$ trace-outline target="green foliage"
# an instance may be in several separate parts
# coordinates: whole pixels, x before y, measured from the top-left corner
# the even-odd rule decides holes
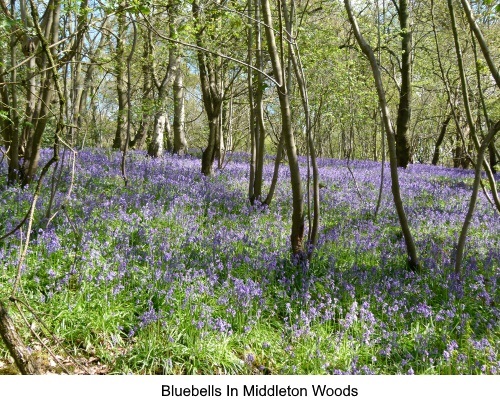
[[[494,286],[497,281],[494,262],[488,262],[484,241],[498,239],[487,226],[475,225],[469,236],[475,243],[476,268],[461,285],[447,273],[446,265],[459,224],[452,221],[437,225],[426,217],[414,226],[423,257],[436,263],[418,275],[407,270],[401,235],[386,201],[376,224],[363,206],[353,203],[354,191],[345,186],[342,166],[335,177],[324,177],[323,204],[335,199],[335,206],[323,210],[325,242],[319,246],[307,268],[290,261],[287,246],[290,209],[287,199],[289,185],[280,184],[273,207],[250,207],[245,203],[246,185],[232,179],[245,173],[240,162],[208,179],[198,175],[197,159],[169,157],[152,161],[138,154],[131,154],[131,187],[123,189],[115,167],[108,165],[108,158],[118,162],[119,154],[80,152],[86,163],[79,167],[75,181],[75,196],[62,215],[55,217],[51,228],[38,232],[39,216],[36,220],[21,282],[26,298],[61,342],[80,358],[96,358],[107,367],[107,373],[180,374],[295,374],[358,373],[397,374],[411,372],[426,374],[496,373],[499,330],[493,305],[500,297]],[[436,187],[420,191],[412,206],[415,212],[445,212],[461,202],[470,189],[455,178],[444,173],[429,175],[425,183]],[[0,263],[0,294],[6,295],[16,270],[19,247],[14,239],[0,244],[3,259]],[[0,209],[1,224],[21,217],[29,205],[29,190],[10,189],[1,195],[8,203]],[[442,190],[455,190],[443,205],[434,194]],[[353,171],[358,177],[365,170],[364,163]],[[48,189],[40,196],[43,203],[48,196]],[[371,194],[377,190],[366,185]]]

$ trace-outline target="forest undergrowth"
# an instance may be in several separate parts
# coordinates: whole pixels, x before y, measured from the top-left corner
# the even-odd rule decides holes
[[[248,155],[232,154],[226,166],[208,178],[199,173],[200,161],[193,157],[147,158],[143,152],[130,152],[127,162],[128,187],[124,187],[120,172],[120,154],[99,149],[79,150],[70,200],[65,200],[71,180],[70,155],[66,155],[53,209],[57,214],[48,224],[45,215],[52,187],[49,175],[35,213],[30,243],[22,270],[20,299],[28,303],[36,315],[25,309],[23,316],[61,360],[70,356],[99,365],[99,372],[113,374],[500,374],[500,216],[482,194],[472,222],[461,278],[453,272],[454,249],[470,197],[473,171],[415,164],[400,170],[402,193],[423,266],[418,273],[407,268],[405,248],[392,201],[388,174],[379,213],[374,217],[380,179],[380,162],[350,161],[357,187],[344,160],[319,159],[322,210],[320,239],[310,263],[298,266],[290,260],[289,245],[291,198],[287,167],[282,165],[276,195],[270,207],[248,203]],[[0,235],[8,232],[25,216],[32,198],[33,188],[6,187],[6,177],[0,177]],[[0,242],[0,298],[8,298],[16,276],[21,247],[27,235],[17,234]],[[45,348],[31,335],[19,312],[11,311],[27,344],[46,360],[48,372],[62,372]],[[0,342],[0,366],[10,362],[6,348]],[[266,186],[271,181],[273,162],[271,157],[265,167]],[[82,372],[80,368],[66,361],[71,372]],[[300,161],[304,179],[307,172],[306,161]]]

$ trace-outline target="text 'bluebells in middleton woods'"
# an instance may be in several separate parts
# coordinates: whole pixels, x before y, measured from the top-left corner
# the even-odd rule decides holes
[[[358,388],[348,385],[340,387],[331,386],[323,384],[314,384],[299,387],[287,385],[269,384],[246,384],[237,386],[227,385],[223,388],[213,385],[197,386],[193,385],[189,386],[162,385],[162,396],[167,397],[354,397],[358,396]]]

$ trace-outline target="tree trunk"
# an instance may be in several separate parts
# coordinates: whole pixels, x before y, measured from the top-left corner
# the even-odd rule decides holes
[[[458,169],[461,165],[462,153],[462,140],[459,134],[458,129],[457,132],[455,139],[455,146],[453,150],[453,167]]]
[[[440,148],[446,134],[447,128],[450,121],[452,117],[451,115],[452,114],[448,115],[444,122],[442,123],[440,133],[436,142],[432,161],[432,165],[437,165],[440,155]]]
[[[31,58],[27,64],[26,98],[25,121],[26,123],[22,129],[22,133],[19,145],[20,154],[24,154],[26,150],[27,140],[29,139],[32,128],[30,124],[33,120],[33,116],[36,106],[36,85],[37,81],[35,76],[36,66],[35,58]],[[34,44],[32,40],[22,49],[26,49],[25,56],[28,57],[34,54]]]
[[[118,11],[118,27],[116,51],[116,85],[118,102],[117,121],[115,136],[112,145],[114,149],[122,149],[124,146],[125,137],[127,126],[127,94],[125,82],[125,67],[124,44],[126,28],[126,13],[125,11],[126,3],[120,3]]]
[[[24,186],[30,183],[34,178],[38,166],[42,141],[42,137],[49,117],[51,103],[54,95],[52,81],[52,71],[48,70],[43,85],[42,97],[39,103],[39,106],[33,116],[33,122],[35,125],[33,135],[29,138],[24,158],[22,173],[22,185]]]
[[[130,143],[130,148],[141,149],[147,137],[149,131],[152,118],[153,118],[151,112],[153,101],[151,97],[152,85],[153,87],[151,66],[152,60],[152,35],[151,30],[144,28],[143,37],[142,69],[143,82],[142,93],[142,107],[141,116],[138,129]]]
[[[467,122],[470,132],[470,140],[468,145],[464,145],[467,149],[469,156],[472,149],[471,140],[477,153],[479,153],[480,145],[477,135],[474,119],[473,118],[469,100],[469,88],[464,68],[461,48],[459,40],[454,11],[453,0],[449,0],[447,1],[456,54],[463,100]],[[487,160],[481,159],[481,163],[484,167],[494,199],[496,209],[500,212],[500,200],[496,185],[496,181]],[[494,66],[490,66],[490,71],[494,77],[498,72]],[[489,55],[482,46],[481,48],[486,59]],[[471,164],[468,158],[464,162],[463,166]],[[496,84],[500,86],[500,82]]]
[[[219,148],[219,128],[220,130],[219,121],[219,117],[217,114],[216,116],[209,118],[209,131],[208,142],[207,146],[203,152],[202,157],[202,166],[201,170],[203,174],[207,176],[211,175],[212,171],[213,164],[215,160],[217,152]]]
[[[224,91],[220,77],[223,73],[219,57],[211,55],[200,49],[205,49],[204,42],[204,28],[201,24],[197,29],[195,33],[196,39],[196,43],[199,48],[197,54],[201,90],[203,102],[208,121],[209,127],[207,146],[203,152],[201,172],[208,177],[212,172],[212,167],[220,148],[220,117],[222,110],[222,104],[224,96]],[[201,15],[201,11],[198,0],[193,0],[192,7],[192,11],[195,22],[200,23]],[[212,17],[206,24],[215,22]]]
[[[477,39],[484,57],[487,63],[489,69],[493,77],[498,88],[500,89],[500,74],[496,64],[492,57],[486,42],[479,27],[476,22],[473,15],[469,2],[466,0],[460,0],[464,9],[470,26],[474,33]]]
[[[493,142],[488,146],[489,158],[490,166],[493,174],[497,174],[497,164],[500,163],[500,159],[498,159],[498,153],[496,150],[494,143]]]
[[[167,91],[174,82],[178,70],[180,65],[180,56],[178,46],[174,44],[171,44],[168,57],[169,59],[167,70],[161,81],[156,77],[156,66],[152,62],[151,69],[152,77],[158,92],[157,96],[156,111],[153,132],[151,141],[148,147],[148,155],[152,157],[158,157],[162,155],[164,150],[165,136],[165,129],[168,129],[168,135],[170,135],[170,124],[166,110],[166,101]],[[175,20],[178,11],[173,0],[169,0],[169,5],[170,9],[169,16],[169,38],[173,39],[177,37],[177,30]],[[167,137],[168,149],[172,151],[172,147],[169,137]]]
[[[15,362],[21,374],[26,375],[41,374],[37,364],[29,353],[18,334],[12,319],[7,312],[7,308],[1,300],[0,302],[0,335],[2,338],[4,343]]]
[[[13,69],[11,73],[11,101],[9,114],[11,121],[9,138],[10,138],[9,146],[10,148],[8,154],[9,159],[8,176],[8,183],[13,184],[17,182],[19,177],[19,119],[17,111],[18,105],[18,100],[16,88],[17,84],[17,70]],[[11,57],[11,66],[15,66],[17,64],[16,55],[16,50],[15,46],[16,42],[16,28],[13,24],[12,29],[10,49]],[[15,11],[15,1],[11,0],[11,14],[14,15]],[[30,60],[30,66],[34,63]]]
[[[16,183],[19,177],[18,133],[17,128],[13,114],[13,110],[8,89],[7,86],[2,84],[0,87],[0,98],[1,102],[0,107],[0,112],[3,112],[5,119],[0,114],[0,130],[3,135],[7,158],[8,158],[8,184],[12,185]],[[4,83],[8,81],[4,79],[5,74],[0,64],[0,82]]]
[[[71,100],[71,108],[70,115],[71,119],[68,118],[72,125],[69,129],[69,138],[72,145],[78,145],[78,138],[81,133],[80,128],[82,119],[81,116],[84,110],[86,103],[82,101],[83,97],[86,93],[84,87],[86,76],[83,75],[84,58],[83,49],[83,41],[76,40],[73,56],[70,61],[65,67],[66,73],[71,64],[71,80],[70,97],[65,97]],[[86,13],[81,13],[76,20],[74,30],[70,31],[68,35],[73,36],[77,33],[84,32],[87,22]],[[88,4],[88,0],[81,0],[81,7],[87,8]],[[68,80],[64,81],[66,87]],[[101,40],[106,36],[101,35]]]
[[[254,24],[250,23],[247,26],[247,61],[248,65],[247,74],[247,80],[249,108],[249,123],[250,145],[249,181],[248,188],[248,197],[251,204],[253,205],[255,200],[255,195],[254,191],[257,148],[256,143],[256,134],[254,97],[253,80],[254,73],[251,67],[253,63],[253,43],[254,37],[253,32],[254,28]],[[247,0],[247,12],[249,21],[253,18],[251,10],[252,10],[253,0]]]
[[[148,155],[152,157],[159,157],[163,155],[164,149],[164,136],[167,124],[168,118],[166,112],[160,111],[155,114],[154,127],[152,138],[148,146]]]
[[[471,222],[475,207],[480,186],[482,168],[486,150],[489,144],[494,141],[495,136],[500,130],[500,120],[495,125],[491,126],[487,136],[484,140],[479,149],[475,165],[475,174],[472,194],[469,203],[469,207],[462,227],[457,246],[455,265],[455,272],[460,275],[464,253],[466,239],[469,227]]]
[[[233,119],[234,107],[233,90],[231,87],[231,94],[228,105],[226,109],[226,114],[224,115],[225,119],[224,122],[223,131],[225,135],[224,140],[224,151],[233,151],[234,146],[233,133]]]
[[[307,197],[309,230],[308,237],[309,248],[308,252],[309,258],[318,241],[319,229],[320,203],[319,200],[319,173],[316,158],[316,154],[314,142],[312,136],[312,120],[310,110],[306,79],[298,50],[293,48],[293,27],[292,23],[294,16],[293,3],[289,14],[286,3],[283,3],[283,7],[287,30],[289,43],[289,55],[298,85],[305,117],[306,127],[306,140],[309,152],[308,161]],[[313,189],[313,207],[311,210],[310,197],[310,166],[312,167]],[[311,214],[314,216],[311,222]]]
[[[280,138],[277,150],[275,159],[273,175],[270,187],[266,198],[263,203],[264,204],[269,206],[272,201],[277,183],[279,174],[279,169],[282,158],[283,151],[284,145],[284,137],[280,135]]]
[[[23,186],[27,185],[34,179],[38,166],[43,135],[47,124],[51,115],[51,105],[54,94],[53,90],[55,75],[57,71],[57,66],[51,66],[47,55],[51,54],[51,59],[55,64],[57,53],[57,48],[53,46],[49,48],[50,45],[56,43],[59,39],[59,24],[61,4],[59,0],[50,0],[47,6],[47,10],[42,20],[41,24],[45,24],[45,34],[41,32],[41,28],[38,25],[37,42],[42,42],[42,53],[38,59],[40,71],[44,72],[41,81],[40,90],[36,96],[37,102],[30,122],[25,128],[30,130],[26,136],[27,145],[25,150],[23,164],[21,168],[21,180]],[[32,20],[38,19],[38,11],[31,9]]]
[[[395,206],[404,238],[409,260],[409,265],[411,269],[419,269],[419,264],[416,247],[412,235],[401,198],[398,174],[397,157],[395,142],[395,134],[386,99],[379,67],[373,50],[361,34],[349,0],[344,0],[350,23],[354,31],[354,35],[362,51],[369,60],[374,78],[380,106],[382,112],[384,127],[386,132],[389,152],[392,187],[392,192]]]
[[[301,256],[303,253],[304,219],[303,212],[303,204],[302,187],[299,168],[298,159],[292,125],[289,94],[284,77],[282,65],[276,44],[269,2],[269,0],[261,0],[262,11],[265,28],[268,49],[273,69],[273,74],[278,84],[277,89],[280,106],[282,125],[282,136],[284,137],[290,171],[292,192],[292,226],[290,238],[291,242],[292,254]]]
[[[172,130],[168,116],[166,117],[165,126],[165,138],[164,147],[169,153],[173,153],[172,131]]]
[[[401,85],[399,97],[399,103],[396,126],[396,134],[395,138],[396,142],[397,166],[406,168],[410,160],[410,147],[408,138],[411,113],[411,51],[412,43],[411,38],[412,34],[410,28],[408,2],[407,0],[399,0],[398,14],[400,25],[401,49]]]
[[[377,138],[378,136],[378,122],[379,122],[378,118],[378,114],[379,110],[375,109],[372,117],[373,117],[374,126],[373,137],[373,144],[372,157],[373,161],[377,162],[378,160]]]
[[[263,106],[263,76],[260,71],[256,73],[257,82],[255,88],[255,113],[256,125],[255,129],[256,139],[256,163],[254,189],[254,195],[260,202],[262,198],[263,176],[266,132],[265,133]],[[255,25],[256,65],[256,69],[263,70],[262,51],[261,24],[260,9],[259,1],[255,0],[254,4],[255,10]]]
[[[187,142],[185,136],[185,109],[184,96],[183,75],[182,70],[178,66],[173,87],[174,105],[174,112],[173,129],[174,139],[173,152],[177,154],[184,154],[187,149]]]
[[[107,31],[110,25],[111,19],[106,19],[99,30],[101,34],[99,42],[94,51],[88,57],[92,63],[88,64],[85,73],[84,78],[81,84],[81,94],[74,100],[79,102],[78,108],[78,113],[76,119],[76,128],[72,129],[78,133],[83,127],[84,121],[88,108],[89,94],[92,95],[93,91],[92,80],[93,82],[96,64],[98,61],[108,39]],[[97,108],[96,103],[92,103],[91,112],[93,113]],[[92,137],[92,140],[97,143],[98,141],[97,137]],[[92,124],[89,126],[95,125],[95,120],[92,119]]]

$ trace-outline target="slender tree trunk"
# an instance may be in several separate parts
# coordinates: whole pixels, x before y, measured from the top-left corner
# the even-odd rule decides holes
[[[167,70],[161,82],[156,77],[156,67],[152,63],[152,75],[158,91],[155,117],[152,137],[148,146],[148,155],[152,157],[158,157],[162,155],[164,151],[165,137],[165,133],[167,133],[167,149],[172,150],[170,138],[171,132],[170,124],[166,109],[166,100],[167,90],[173,83],[175,79],[177,71],[179,68],[180,60],[179,51],[177,46],[171,46],[169,50],[169,62]],[[174,39],[177,35],[177,30],[175,24],[175,11],[169,16],[169,37]],[[169,6],[173,7],[172,1]]]
[[[459,168],[461,164],[462,150],[462,141],[457,130],[457,133],[455,139],[455,146],[453,150],[453,167],[455,168]]]
[[[222,67],[220,63],[220,58],[206,53],[200,49],[206,48],[204,45],[203,26],[198,26],[195,33],[197,46],[200,48],[197,52],[199,71],[201,89],[203,101],[209,125],[209,130],[207,142],[207,147],[203,150],[201,171],[206,176],[211,175],[213,164],[220,148],[220,115],[222,111],[222,104],[224,97],[224,90],[221,86]],[[200,23],[201,12],[198,0],[193,0],[192,7],[193,16],[196,22]],[[214,22],[212,18],[211,22]]]
[[[446,91],[447,101],[450,108],[451,115],[454,121],[456,130],[456,134],[454,142],[454,146],[452,151],[453,167],[455,168],[459,168],[461,164],[462,148],[462,140],[468,137],[463,132],[461,125],[461,120],[455,104],[456,97],[453,97],[452,91],[442,62],[441,53],[435,20],[434,9],[434,0],[431,0],[431,18],[434,41],[436,48],[436,55],[441,76],[442,81]]]
[[[437,165],[439,160],[440,154],[440,148],[446,134],[447,128],[452,116],[450,113],[442,124],[440,132],[437,140],[435,145],[433,157],[432,161],[432,165]]]
[[[80,116],[81,112],[80,108],[82,105],[81,100],[83,93],[82,60],[75,58],[74,62],[75,66],[75,71],[72,76],[71,93],[71,127],[69,130],[70,134],[69,138],[72,145],[76,145],[78,140],[79,130],[79,123],[82,121]],[[81,58],[80,49],[79,51],[77,57]]]
[[[151,45],[152,37],[152,31],[144,27],[142,36],[143,38],[142,69],[143,86],[142,87],[142,109],[138,129],[130,143],[130,148],[141,149],[147,137],[152,117],[151,112],[153,101],[151,97],[152,87],[153,86],[151,69],[152,59],[152,43]]]
[[[468,84],[466,79],[465,72],[463,65],[463,58],[456,25],[455,19],[455,15],[453,5],[453,0],[447,0],[448,4],[453,35],[459,71],[462,94],[463,99],[464,103],[464,108],[466,116],[466,121],[468,125],[470,133],[470,137],[477,143],[476,131],[469,100],[469,93]],[[477,149],[479,149],[479,145],[477,144]]]
[[[487,136],[484,140],[479,149],[475,165],[475,174],[472,194],[469,202],[469,206],[461,231],[457,245],[455,265],[455,271],[457,274],[461,273],[463,258],[464,256],[465,244],[469,227],[471,222],[477,200],[481,179],[482,166],[486,150],[491,142],[494,141],[495,136],[500,130],[500,120],[495,125],[491,126]]]
[[[288,90],[284,79],[283,68],[278,50],[276,44],[269,0],[261,0],[262,11],[267,41],[267,45],[272,64],[274,77],[278,84],[277,88],[280,106],[282,125],[282,132],[285,142],[291,177],[292,195],[292,220],[291,241],[292,253],[295,255],[301,255],[303,251],[304,223],[302,187],[299,168],[297,153],[293,131],[289,95]]]
[[[481,74],[478,56],[477,51],[476,40],[473,33],[473,29],[471,28],[471,40],[474,57],[477,84],[478,90],[478,94],[480,102],[480,109],[483,113],[487,128],[490,129],[490,119],[485,100],[483,89],[481,82]],[[489,163],[491,170],[492,174],[496,174],[496,169],[495,146],[493,142],[491,142],[488,147]],[[484,139],[484,132],[480,126],[481,133]],[[489,52],[488,48],[485,49]]]
[[[384,130],[383,121],[383,117],[379,116],[378,118],[382,121],[380,126],[381,132],[381,165],[380,178],[379,189],[376,206],[374,213],[374,220],[376,220],[378,215],[381,204],[383,193],[384,188],[385,168],[386,151],[385,150]],[[380,110],[379,113],[380,116]]]
[[[256,156],[257,152],[256,141],[256,134],[254,96],[253,80],[254,73],[250,66],[253,64],[253,42],[254,38],[253,31],[254,25],[250,22],[247,27],[247,62],[248,66],[247,73],[247,80],[249,108],[249,123],[250,145],[249,183],[248,186],[248,197],[251,204],[253,205],[255,200],[254,186],[255,182]],[[249,21],[253,18],[251,12],[254,1],[252,0],[247,0],[247,16]]]
[[[397,165],[397,156],[395,142],[395,134],[390,116],[390,114],[386,99],[379,67],[374,53],[372,49],[361,34],[349,0],[344,0],[350,23],[354,31],[354,34],[361,49],[369,60],[371,67],[379,100],[379,104],[382,112],[385,131],[386,131],[390,162],[390,168],[392,184],[392,192],[395,206],[404,238],[409,259],[409,265],[411,269],[419,269],[419,264],[416,247],[411,233],[401,197],[400,190]]]
[[[372,157],[373,161],[377,162],[378,160],[378,151],[377,147],[378,147],[377,143],[378,131],[378,121],[379,123],[378,116],[378,110],[376,109],[374,110],[373,119],[374,124],[373,139],[373,144]]]
[[[135,20],[132,20],[133,35],[132,38],[132,44],[130,52],[127,58],[127,120],[126,137],[125,141],[123,145],[123,150],[121,163],[121,167],[122,175],[124,182],[124,186],[127,187],[128,183],[128,177],[126,171],[126,157],[128,150],[131,137],[132,110],[131,107],[132,84],[131,75],[131,66],[137,42],[137,28]]]
[[[57,42],[59,38],[59,23],[61,4],[59,0],[52,0],[47,7],[47,14],[50,16],[47,21],[46,34],[40,33],[40,35],[45,35],[45,39],[38,38],[42,43],[42,50],[44,50],[41,59],[42,66],[46,69],[45,76],[42,82],[41,95],[38,100],[37,106],[34,111],[31,125],[34,129],[28,140],[21,173],[23,187],[33,180],[38,167],[43,134],[50,117],[50,108],[54,94],[53,84],[57,67],[51,66],[46,53],[50,53],[52,61],[56,62],[57,51],[56,47],[48,48],[49,44],[53,44]],[[38,12],[32,9],[32,15]]]
[[[281,134],[279,141],[275,159],[273,175],[268,194],[266,198],[263,203],[268,206],[271,204],[274,194],[278,179],[279,175],[279,169],[282,158],[284,146],[284,138]]]
[[[17,85],[17,70],[13,69],[11,73],[11,99],[10,118],[12,121],[10,128],[10,140],[8,156],[9,157],[8,178],[8,183],[13,184],[17,182],[19,177],[19,119],[17,111],[18,105],[18,100],[16,87]],[[14,26],[13,26],[11,38],[11,66],[16,66],[16,50],[15,46],[16,40],[16,35]],[[11,0],[11,14],[15,16],[15,1]]]
[[[469,2],[466,0],[460,0],[465,11],[469,24],[475,35],[477,39],[484,57],[486,61],[490,71],[495,81],[498,88],[500,89],[500,74],[496,64],[492,57],[486,42],[479,27],[474,18]]]
[[[298,52],[298,48],[294,49],[292,42],[292,37],[293,27],[292,23],[293,13],[293,1],[290,16],[285,2],[283,5],[284,14],[287,28],[289,44],[289,58],[291,59],[298,85],[305,117],[306,127],[306,139],[309,151],[310,165],[312,167],[313,181],[313,206],[312,211],[310,204],[310,169],[308,160],[308,176],[307,193],[309,226],[308,241],[310,249],[308,253],[310,257],[312,253],[312,248],[316,246],[318,240],[319,230],[319,219],[320,215],[319,196],[319,173],[316,158],[316,154],[314,142],[312,136],[312,120],[310,110],[306,79],[303,67]],[[311,211],[314,216],[311,223]]]
[[[65,67],[66,71],[71,64],[71,77],[72,77],[70,90],[71,94],[67,99],[71,100],[71,111],[67,111],[71,118],[67,117],[68,122],[72,124],[69,130],[69,138],[72,145],[76,145],[78,142],[78,137],[80,134],[81,115],[84,110],[85,103],[81,101],[84,95],[84,83],[86,76],[83,75],[83,41],[78,41],[78,35],[74,34],[84,31],[87,24],[86,13],[82,13],[76,20],[76,24],[74,28],[74,32],[70,31],[69,35],[77,38],[71,63],[67,64]],[[88,6],[88,0],[81,0],[81,8],[85,10]],[[65,86],[69,83],[66,79],[64,82]]]
[[[118,102],[117,121],[115,136],[112,145],[114,149],[123,149],[124,143],[127,125],[127,94],[125,80],[125,64],[124,45],[126,29],[126,13],[125,11],[126,3],[122,2],[119,6],[118,13],[118,29],[116,41],[116,85]]]
[[[225,151],[233,151],[234,146],[233,142],[233,125],[234,103],[233,90],[231,87],[231,92],[227,109],[227,115],[225,115],[225,123],[224,127],[225,139]]]
[[[458,36],[458,32],[455,19],[453,0],[447,0],[448,7],[456,54],[458,67],[460,76],[460,81],[467,123],[470,131],[470,139],[474,146],[477,153],[479,153],[480,145],[476,131],[475,123],[473,118],[469,100],[469,96],[468,92],[469,88],[465,74],[465,70],[463,64],[462,52]],[[496,181],[487,161],[481,158],[481,165],[483,165],[491,188],[496,208],[500,213],[500,200],[496,185]],[[495,66],[491,72],[495,77]],[[465,148],[469,149],[471,145],[464,145]],[[470,163],[468,159],[466,161],[467,165]]]
[[[178,66],[173,87],[174,103],[174,118],[173,122],[174,144],[173,152],[177,154],[184,154],[187,149],[187,142],[185,136],[185,113],[184,94],[183,75],[182,70]]]
[[[263,173],[264,166],[265,144],[266,131],[264,124],[263,99],[263,74],[260,72],[263,68],[263,60],[262,49],[260,5],[258,0],[255,0],[254,4],[255,12],[255,31],[256,59],[256,66],[259,70],[256,74],[257,82],[255,88],[255,112],[256,126],[255,130],[256,136],[256,165],[254,189],[254,195],[258,200],[262,201]]]
[[[0,129],[2,132],[8,160],[8,184],[12,185],[16,183],[19,177],[19,157],[17,149],[17,141],[16,141],[18,132],[16,131],[17,127],[13,118],[13,110],[10,95],[6,85],[1,84],[0,87],[0,98],[1,102],[0,107],[0,112],[3,112],[5,119],[0,116]],[[0,65],[0,82],[8,82],[4,79],[5,74]]]
[[[37,82],[35,74],[36,72],[36,60],[34,56],[37,46],[38,38],[31,36],[26,36],[22,49],[24,57],[31,58],[27,61],[26,82],[26,98],[25,117],[18,148],[21,155],[24,155],[26,149],[27,141],[31,134],[32,128],[31,124],[33,119],[33,115],[36,107]],[[25,27],[32,29],[33,24],[28,16],[26,4],[24,0],[20,0],[19,4],[21,13],[21,19]]]
[[[384,187],[385,163],[386,154],[385,152],[384,129],[383,117],[379,108],[374,111],[375,130],[374,139],[375,149],[374,147],[375,161],[377,161],[377,155],[376,141],[378,129],[377,128],[380,119],[381,151],[381,163],[380,180],[377,200],[374,215],[374,221],[377,220],[378,215],[381,204]],[[381,60],[381,26],[385,21],[385,0],[382,4],[383,12],[383,19],[382,22],[378,16],[377,18],[377,63],[380,64]],[[377,0],[376,3],[376,15],[379,16],[380,12],[379,1]]]
[[[219,117],[219,130],[220,138],[218,151],[217,156],[218,163],[217,165],[218,169],[222,169],[224,163],[226,152],[226,137],[225,130],[227,114],[227,102],[222,102],[222,109],[221,114]]]
[[[81,93],[78,118],[77,124],[78,130],[81,130],[83,126],[83,121],[88,111],[89,103],[89,95],[92,96],[94,92],[92,83],[94,79],[94,75],[96,64],[98,62],[102,52],[108,39],[107,31],[111,24],[111,19],[106,19],[103,23],[100,29],[100,38],[94,52],[88,56],[92,63],[88,65],[86,70]],[[95,112],[97,109],[96,103],[92,103],[91,108],[91,114],[92,118],[90,128],[95,128]],[[100,140],[96,137],[92,135],[92,138],[97,145]]]
[[[46,77],[43,83],[43,88],[42,97],[39,103],[39,106],[33,115],[34,131],[33,135],[29,138],[24,158],[22,173],[22,182],[23,186],[29,184],[33,179],[39,164],[40,150],[42,141],[42,137],[49,117],[49,108],[54,94],[52,86],[52,76],[51,72],[47,72]]]
[[[498,163],[500,163],[500,159],[497,158],[498,153],[496,150],[494,143],[493,142],[488,146],[489,158],[489,163],[493,174],[497,174],[497,170],[496,168]]]
[[[398,166],[406,168],[410,160],[409,128],[411,115],[411,69],[412,63],[411,58],[412,38],[411,28],[409,22],[409,7],[408,0],[399,0],[398,14],[400,25],[401,49],[401,82],[400,95],[396,126],[396,149]]]

